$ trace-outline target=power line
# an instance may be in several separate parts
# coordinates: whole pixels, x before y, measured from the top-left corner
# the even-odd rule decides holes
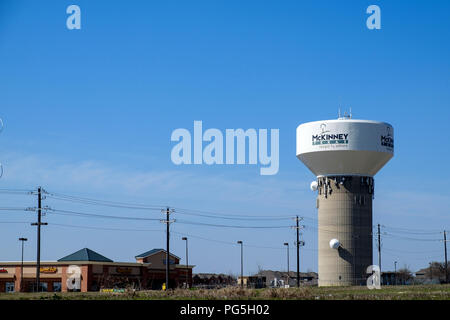
[[[395,253],[408,254],[417,254],[434,253],[441,252],[441,250],[436,250],[418,251],[410,251],[400,250],[388,248],[383,247],[383,250],[388,251]]]
[[[412,260],[425,261],[429,261],[431,260],[436,261],[443,256],[439,255],[441,256],[429,256],[423,257],[425,256],[419,257],[409,257],[406,259],[404,260]],[[398,254],[394,254],[388,251],[387,251],[384,253],[392,257],[397,258],[399,257]]]
[[[58,200],[95,205],[132,209],[147,210],[160,210],[167,206],[150,204],[139,204],[127,202],[121,202],[74,196],[52,192],[46,192],[46,195],[50,198]],[[202,217],[233,220],[278,220],[291,219],[293,215],[271,215],[273,216],[265,215],[249,215],[225,213],[221,213],[212,211],[188,209],[185,208],[171,207],[177,210],[177,213],[182,214]],[[440,230],[413,229],[393,227],[383,225],[384,228],[391,229],[391,232],[401,233],[422,234],[429,234],[440,233]],[[0,191],[26,192],[30,193],[30,190],[22,189],[0,189]],[[308,217],[304,217],[304,219],[317,221],[317,218]],[[325,228],[324,231],[328,231]]]
[[[28,224],[32,222],[29,221],[0,221],[0,224]]]
[[[101,200],[90,198],[78,197],[56,193],[47,193],[49,198],[66,201],[86,204],[122,208],[145,210],[160,210],[165,206],[154,205],[136,204],[125,202],[120,202]],[[235,220],[279,220],[292,218],[292,216],[283,216],[241,215],[237,215],[225,213],[220,213],[209,211],[205,211],[180,208],[173,208],[177,210],[177,213],[195,216],[199,216],[213,218]]]
[[[101,200],[91,198],[78,197],[61,194],[55,193],[47,193],[48,197],[53,199],[72,202],[87,204],[94,205],[112,207],[132,209],[147,210],[160,210],[165,206],[157,205],[134,204],[132,203]]]
[[[441,241],[441,239],[433,239],[419,238],[405,237],[384,232],[383,235],[390,237],[392,237],[398,239],[408,240],[415,241],[429,241],[434,242]]]
[[[159,210],[164,206],[102,200],[90,198],[78,197],[56,193],[49,193],[44,190],[40,190],[51,199],[89,205],[112,207],[126,209],[136,209],[148,211]],[[211,211],[207,211],[178,208],[177,213],[184,215],[195,216],[205,218],[244,221],[272,221],[283,220],[292,218],[291,216],[269,215],[247,215],[222,213]],[[434,229],[412,229],[410,228],[383,226],[388,231],[382,233],[379,231],[377,235],[380,239],[382,234],[388,237],[407,240],[434,242],[443,240],[432,238],[419,238],[413,236],[409,237],[406,235],[432,235],[440,232]],[[47,207],[40,208],[43,212],[48,211],[58,215],[76,216],[89,218],[110,219],[145,221],[157,221],[161,219],[151,218],[108,215],[90,213],[68,210],[53,209]],[[251,229],[277,229],[288,228],[289,226],[278,225],[274,226],[254,225],[217,224],[186,220],[179,220],[179,224],[224,228]],[[159,231],[161,230],[107,228],[103,228],[57,224],[58,226],[99,230],[124,231]],[[37,194],[36,191],[32,191],[24,189],[0,189],[0,193],[11,194]],[[0,211],[36,211],[36,208],[5,207],[1,207]],[[304,226],[304,227],[323,232],[335,233],[337,231],[317,226]],[[278,248],[274,247],[252,246],[267,249],[278,249],[283,250],[283,247]],[[27,223],[18,221],[5,221],[1,223]],[[212,241],[230,244],[235,244],[217,240],[209,239],[206,241]],[[304,218],[311,221],[317,221],[316,218],[308,217]],[[400,251],[403,253],[418,254],[418,252],[410,252]],[[381,239],[378,243],[380,251]],[[393,249],[385,249],[388,251],[393,251]]]
[[[119,228],[101,227],[97,227],[77,225],[67,224],[53,223],[49,226],[53,227],[54,226],[66,227],[78,229],[87,229],[100,230],[113,231],[136,232],[164,232],[164,230],[152,229],[129,229]],[[236,243],[222,240],[213,239],[191,234],[188,234],[183,232],[169,231],[172,233],[191,237],[210,242],[214,242],[219,243],[236,246]],[[259,245],[246,244],[247,247],[251,247],[255,248],[266,249],[283,250],[285,249],[282,247],[261,246]],[[305,249],[303,250],[308,250],[315,251],[315,249]],[[28,223],[26,222],[16,222],[19,223]],[[294,251],[294,248],[289,249]]]
[[[189,234],[181,232],[178,232],[172,231],[172,233],[190,237],[195,238],[206,241],[220,243],[235,246],[237,246],[237,243],[228,241],[213,239],[200,236],[196,235]],[[286,249],[283,247],[259,246],[261,245],[259,245],[245,244],[246,247],[249,247],[263,249],[284,250]],[[314,249],[310,249],[311,251],[315,251]],[[294,248],[289,249],[294,251]]]
[[[148,210],[160,210],[165,206],[156,205],[134,204],[133,203],[119,202],[108,201],[89,198],[76,197],[54,193],[49,193],[48,197],[58,200],[74,202],[88,204],[96,205],[100,205],[123,208],[135,209]],[[244,220],[251,219],[266,220],[290,219],[292,216],[277,216],[247,215],[236,215],[225,213],[218,213],[210,211],[204,211],[180,208],[175,208],[177,212],[182,214],[199,216],[215,218],[234,219]]]
[[[52,223],[51,226],[57,226],[73,228],[80,229],[85,229],[102,230],[113,231],[136,232],[164,232],[164,230],[152,229],[128,229],[120,228],[98,227],[84,226],[78,225],[66,224]],[[183,233],[184,232],[169,231],[172,233],[191,237],[206,241],[219,243],[231,245],[235,246],[236,244],[235,242],[231,242],[222,240],[213,239],[191,234]],[[247,247],[251,247],[264,249],[268,249],[285,250],[281,247],[261,246],[257,245],[246,244]],[[16,222],[19,223],[27,223],[25,222]],[[294,250],[293,248],[290,250]]]
[[[255,216],[242,217],[226,216],[212,215],[195,213],[184,211],[177,211],[178,214],[182,214],[187,215],[204,217],[217,219],[236,220],[242,220],[246,221],[253,220],[259,220],[257,221],[264,220],[285,220],[290,219],[293,217],[276,217],[278,218],[262,216],[261,217]]]
[[[112,231],[135,232],[164,232],[164,230],[154,229],[133,229],[123,228],[101,227],[96,227],[79,225],[67,224],[55,223],[51,223],[50,227],[58,226],[59,227],[65,227],[79,229],[86,229],[99,230]],[[213,239],[191,234],[180,232],[170,231],[171,233],[188,236],[194,238],[206,241],[219,243],[231,245],[235,246],[236,244],[235,242],[231,242],[222,240]],[[258,245],[246,244],[247,247],[250,247],[264,249],[285,250],[283,247],[262,246]],[[15,222],[4,222],[7,223],[29,223],[27,222],[13,221]],[[303,250],[315,251],[315,249],[310,249],[304,248]],[[290,248],[290,250],[294,250],[294,248]]]
[[[33,190],[21,189],[0,189],[0,193],[8,193],[26,194],[30,194],[34,191]]]
[[[45,191],[45,195],[50,198],[58,200],[95,205],[132,209],[149,210],[160,210],[168,206],[165,205],[145,204],[140,204],[128,202],[123,202],[95,199],[96,198],[74,196],[70,195],[53,192],[49,192]],[[171,207],[177,210],[177,213],[189,215],[207,217],[212,218],[236,220],[273,220],[279,220],[290,219],[295,215],[249,215],[226,213],[222,213],[204,210],[196,210],[183,208]],[[393,227],[382,225],[383,228],[392,229],[391,232],[418,234],[426,234],[441,233],[441,231],[436,229],[431,230],[423,229],[411,229],[407,228]],[[21,193],[36,194],[36,191],[25,189],[9,189],[5,188],[0,190],[0,193],[5,192],[16,192]],[[0,210],[24,210],[21,208],[0,208]],[[317,221],[317,218],[307,217],[303,217],[303,219]]]
[[[111,219],[126,220],[147,221],[160,221],[160,219],[154,218],[133,217],[125,216],[103,215],[99,214],[87,213],[69,210],[63,210],[47,208],[47,210],[48,210],[55,214],[64,215],[76,216],[85,217],[98,218]]]
[[[335,230],[328,229],[321,227],[309,225],[305,225],[303,226],[305,230],[309,230],[312,229],[314,233],[315,232],[319,231],[329,233],[335,234],[338,232]],[[352,234],[355,232],[349,231],[339,231],[339,233],[343,233]],[[373,232],[371,232],[372,237],[373,236]],[[350,225],[349,223],[348,225]]]
[[[418,229],[411,229],[405,228],[393,227],[382,225],[382,227],[386,229],[391,230],[391,232],[403,233],[408,234],[417,234],[419,235],[424,234],[422,235],[431,234],[435,234],[442,233],[438,230],[436,230],[430,231],[432,230]]]
[[[134,217],[126,216],[121,216],[107,215],[88,213],[70,210],[53,209],[46,207],[45,210],[51,211],[54,213],[64,215],[70,215],[88,217],[102,218],[113,219],[134,220],[149,221],[158,221],[161,219],[153,218]],[[184,224],[207,226],[216,227],[232,228],[263,229],[271,229],[286,228],[291,227],[286,225],[270,226],[265,226],[231,225],[220,224],[206,223],[194,221],[184,220],[178,220],[179,223]],[[439,241],[439,239],[430,239],[405,237],[397,235],[390,233],[385,232],[382,234],[389,236],[410,240]],[[303,228],[311,228],[325,232],[335,233],[337,231],[328,229],[321,227],[307,225]],[[0,208],[0,210],[17,210],[22,211],[37,210],[34,208]]]
[[[87,217],[98,218],[115,219],[126,220],[149,221],[161,221],[161,219],[153,218],[134,217],[124,216],[103,215],[99,214],[88,213],[69,210],[65,210],[46,208],[46,209],[56,214],[65,215]],[[291,226],[256,226],[234,225],[213,224],[184,220],[177,220],[181,224],[185,224],[206,226],[217,227],[231,228],[262,229],[288,228]]]
[[[114,228],[98,227],[86,226],[74,225],[66,224],[52,223],[51,226],[57,226],[73,228],[82,229],[102,230],[111,231],[115,231],[134,232],[162,232],[162,230],[154,229],[134,229]]]
[[[66,224],[52,223],[51,226],[57,226],[74,228],[79,229],[83,229],[106,230],[114,231],[137,232],[164,232],[163,230],[153,229],[133,229],[115,228],[93,227],[89,226],[85,226]],[[200,239],[201,240],[231,245],[235,246],[237,244],[234,242],[225,241],[221,240],[213,239],[185,233],[180,232],[170,231],[171,233],[188,236],[194,238]],[[271,249],[284,250],[284,248],[280,247],[261,246],[255,245],[245,245],[248,247],[260,248],[265,249]],[[13,223],[28,223],[26,222],[10,222]]]
[[[181,224],[185,224],[203,226],[217,227],[228,228],[232,228],[253,229],[273,229],[286,228],[290,228],[290,226],[254,226],[236,225],[232,225],[214,224],[204,223],[191,221],[181,220],[177,220],[177,222]]]
[[[247,215],[232,213],[220,213],[211,211],[197,210],[188,209],[175,207],[174,209],[178,211],[176,212],[193,213],[204,214],[213,216],[234,217],[242,218],[259,219],[292,219],[292,215],[283,215],[285,216],[277,215],[270,216],[266,215]]]

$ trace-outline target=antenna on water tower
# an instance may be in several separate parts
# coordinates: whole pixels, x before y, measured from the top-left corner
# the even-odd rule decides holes
[[[339,107],[338,112],[338,120],[341,120],[352,119],[352,110],[353,109],[349,108],[349,112],[346,111],[345,110],[343,115],[341,115],[341,110]]]

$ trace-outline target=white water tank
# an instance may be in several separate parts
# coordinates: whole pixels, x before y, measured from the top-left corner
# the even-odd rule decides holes
[[[373,177],[393,156],[394,150],[393,144],[394,140],[394,129],[389,123],[366,120],[346,119],[339,119],[337,120],[330,120],[310,122],[299,125],[297,129],[297,141],[296,152],[298,159],[302,161],[316,176],[337,175],[356,175]]]

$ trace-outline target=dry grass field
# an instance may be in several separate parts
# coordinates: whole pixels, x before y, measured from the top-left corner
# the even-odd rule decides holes
[[[236,287],[232,287],[220,289],[193,289],[189,290],[181,289],[171,290],[166,292],[160,291],[126,291],[122,293],[103,293],[99,292],[79,293],[0,293],[0,300],[101,300],[273,300],[271,299],[280,300],[450,300],[450,285],[417,285],[415,286],[387,286],[383,287],[379,290],[370,290],[365,287],[334,287],[330,288],[308,287],[281,289],[243,289]]]

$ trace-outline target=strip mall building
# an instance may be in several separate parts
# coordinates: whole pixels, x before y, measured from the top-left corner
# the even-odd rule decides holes
[[[165,282],[166,258],[166,251],[162,249],[154,249],[136,256],[136,262],[115,262],[88,248],[84,248],[58,260],[41,262],[40,275],[41,291],[55,292],[60,291],[64,292],[71,291],[71,280],[74,276],[74,270],[79,270],[79,289],[74,290],[83,292],[98,291],[104,289],[121,289],[130,287],[143,290],[154,289],[161,289]],[[36,291],[36,262],[23,262],[23,280],[22,276],[22,262],[18,262],[0,262],[0,292],[11,292],[18,291],[29,292]],[[194,266],[180,265],[180,258],[172,254],[169,256],[170,276],[169,283],[171,288],[184,286],[186,282],[192,287],[192,270]]]

